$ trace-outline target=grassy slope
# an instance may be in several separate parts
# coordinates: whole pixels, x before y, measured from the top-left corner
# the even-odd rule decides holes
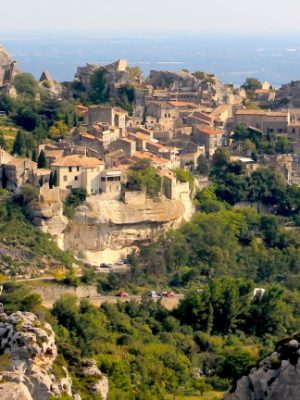
[[[18,127],[8,118],[0,118],[0,133],[3,133],[7,148],[6,151],[11,152],[13,145],[18,129]]]

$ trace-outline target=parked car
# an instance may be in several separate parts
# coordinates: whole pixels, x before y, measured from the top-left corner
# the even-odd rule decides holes
[[[116,264],[119,265],[124,265],[124,261],[121,259],[119,260],[118,260]]]
[[[128,297],[129,295],[129,293],[125,292],[121,292],[116,295],[119,297]]]
[[[109,268],[109,264],[105,263],[101,263],[100,266],[100,268]]]
[[[148,294],[149,297],[153,298],[157,298],[161,297],[159,294],[154,291],[150,291]]]
[[[166,292],[165,297],[174,297],[175,295],[175,293],[173,292]]]
[[[158,295],[161,297],[174,297],[175,293],[174,295],[174,292],[162,291],[157,293],[159,294]]]

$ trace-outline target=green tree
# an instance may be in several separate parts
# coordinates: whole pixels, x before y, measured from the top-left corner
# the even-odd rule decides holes
[[[36,149],[33,149],[31,157],[32,161],[37,162],[38,160]]]
[[[27,205],[29,203],[33,201],[38,201],[38,189],[28,184],[24,184],[20,189],[20,194],[22,198],[23,205]]]
[[[41,150],[41,151],[38,158],[38,168],[46,168],[48,167],[48,163],[45,152],[43,151],[45,150]]]
[[[248,374],[250,370],[257,362],[257,358],[246,351],[241,349],[236,349],[235,352],[227,355],[221,365],[219,373],[222,378],[229,378],[233,383],[243,376]]]
[[[2,132],[0,132],[0,147],[5,150],[7,148],[6,143],[4,136]]]
[[[25,96],[29,96],[34,97],[38,92],[38,83],[33,76],[29,73],[20,73],[15,76],[13,83],[18,93]]]
[[[180,182],[188,182],[189,184],[190,190],[193,190],[194,186],[194,176],[188,171],[182,168],[177,168],[176,170],[175,168],[176,179]]]
[[[254,93],[256,89],[260,89],[262,85],[260,81],[255,78],[251,77],[247,77],[245,82],[242,86],[247,92],[248,94],[252,96]]]
[[[18,131],[14,142],[13,144],[13,148],[12,153],[15,155],[24,156],[26,152],[26,148],[25,137],[24,133],[22,131]]]
[[[150,197],[154,197],[160,194],[161,188],[161,179],[156,170],[151,164],[150,160],[142,160],[132,165],[131,169],[128,174],[128,178],[126,186],[128,190],[146,190],[146,192]]]
[[[259,337],[262,337],[267,334],[278,336],[285,334],[290,325],[291,319],[291,310],[284,300],[284,289],[278,285],[274,285],[268,288],[263,296],[258,296],[252,300],[248,316],[246,318],[245,330]]]
[[[210,171],[210,163],[208,159],[203,155],[201,155],[198,157],[197,164],[197,171],[202,175],[208,175]]]
[[[99,68],[99,69],[95,71],[91,79],[91,100],[96,103],[104,103],[108,101],[109,99],[109,92],[107,84],[105,77],[106,73],[104,68]]]

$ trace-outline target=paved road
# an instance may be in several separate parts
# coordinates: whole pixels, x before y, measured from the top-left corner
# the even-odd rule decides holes
[[[101,295],[97,296],[84,297],[84,296],[78,298],[80,299],[86,298],[86,299],[96,306],[100,306],[102,304],[106,302],[111,303],[117,303],[117,301],[126,302],[134,300],[137,301],[141,301],[142,296],[138,295],[131,295],[125,298],[121,298],[116,296],[102,296]],[[173,297],[154,298],[153,301],[161,301],[161,304],[170,310],[175,309],[178,305],[180,300],[184,298],[184,295],[180,294],[177,294]],[[57,298],[43,298],[42,304],[47,308],[52,308],[53,305]]]

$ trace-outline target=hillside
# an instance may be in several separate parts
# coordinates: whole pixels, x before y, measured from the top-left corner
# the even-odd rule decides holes
[[[1,192],[0,196],[0,272],[8,276],[23,276],[30,277],[53,271],[58,268],[71,268],[73,259],[70,254],[60,250],[50,236],[41,232],[38,228],[34,227],[27,219],[24,213],[24,209],[7,194]]]

